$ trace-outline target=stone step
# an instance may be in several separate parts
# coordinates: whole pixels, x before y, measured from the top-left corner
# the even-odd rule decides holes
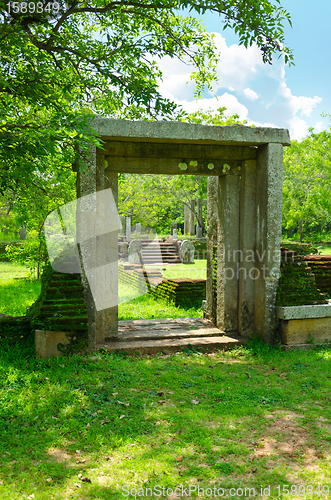
[[[67,305],[65,301],[59,303],[59,301],[54,301],[54,304],[44,305],[39,308],[43,311],[56,311],[60,309],[62,310],[60,311],[73,311],[87,309],[83,301],[81,304],[68,304]]]
[[[189,348],[197,349],[204,351],[223,350],[227,350],[247,343],[248,339],[242,338],[237,336],[233,336],[221,335],[223,336],[199,337],[190,337],[177,339],[173,338],[147,340],[127,341],[111,341],[100,344],[97,345],[97,351],[103,349],[110,353],[113,352],[119,352],[131,354],[135,353],[146,354],[162,353],[166,354],[185,350]]]
[[[172,325],[170,328],[168,325],[162,325],[157,328],[155,325],[151,331],[146,331],[146,327],[135,327],[128,329],[119,326],[119,335],[118,342],[136,341],[145,340],[177,339],[194,338],[202,337],[206,338],[211,337],[218,337],[222,332],[217,328],[210,328],[212,327],[194,329],[182,328],[179,324],[177,328]]]

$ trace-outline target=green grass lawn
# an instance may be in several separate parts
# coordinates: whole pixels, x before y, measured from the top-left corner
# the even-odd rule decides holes
[[[119,304],[118,311],[119,320],[126,320],[164,318],[188,318],[203,317],[203,312],[201,308],[187,308],[176,306],[164,300],[156,299],[151,295],[147,293],[139,297],[129,300],[134,295],[134,291],[121,283],[119,286],[119,298],[123,300],[127,299],[127,301]]]
[[[319,252],[320,253],[323,255],[331,255],[331,246],[319,246],[317,247]]]
[[[29,271],[26,267],[20,266],[14,266],[12,263],[0,262],[0,313],[16,316],[23,316],[26,312],[26,307],[32,304],[36,300],[40,293],[40,282],[27,279]]]
[[[202,279],[206,279],[206,260],[196,260],[194,264],[179,264],[171,265],[171,264],[162,266],[164,269],[163,274],[165,278],[181,278]]]
[[[270,486],[270,498],[313,499],[330,497],[318,494],[318,485],[331,489],[330,449],[331,443],[331,353],[328,349],[285,353],[254,343],[246,348],[240,348],[228,353],[201,354],[192,352],[163,356],[145,357],[124,357],[113,355],[78,356],[41,361],[34,360],[32,346],[26,345],[8,349],[0,347],[0,500],[16,500],[30,498],[37,500],[92,499],[119,499],[148,497],[148,491],[165,492],[160,498],[175,499],[170,494],[176,487],[191,488],[191,497],[183,495],[177,498],[208,498],[200,493],[208,488],[224,491],[223,497],[238,499],[245,498],[240,488],[254,488],[258,499],[261,489]],[[287,489],[294,494],[289,496],[277,495]],[[309,495],[309,485],[317,492]]]
[[[14,266],[10,263],[0,263],[0,313],[16,316],[20,316],[26,314],[26,307],[30,305],[38,298],[40,291],[40,282],[26,279],[28,272],[27,268]],[[146,294],[137,298],[132,299],[134,292],[126,287],[120,286],[119,293],[123,300],[125,296],[127,301],[119,305],[119,320],[138,319],[193,317],[202,317],[203,313],[201,308],[187,308],[177,307],[165,301],[160,300],[156,300],[150,295]]]

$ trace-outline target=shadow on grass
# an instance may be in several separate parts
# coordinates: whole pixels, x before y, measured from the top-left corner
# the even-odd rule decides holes
[[[110,355],[63,358],[41,361],[34,359],[33,342],[12,346],[0,345],[0,452],[1,498],[17,499],[34,493],[36,499],[60,498],[123,499],[122,486],[128,485],[132,488],[153,488],[157,485],[171,489],[178,485],[199,484],[201,488],[217,485],[224,487],[254,487],[259,493],[261,485],[296,484],[297,478],[289,479],[289,472],[297,473],[306,449],[321,449],[331,441],[331,432],[318,428],[319,417],[330,419],[330,350],[317,350],[306,353],[283,353],[255,341],[249,347],[239,348],[232,353],[201,354],[191,351],[174,355],[138,358]],[[281,415],[290,415],[298,429],[306,428],[306,432],[291,453],[274,448],[275,454],[256,453],[264,449],[261,442],[270,438],[277,439],[277,427],[270,425],[273,420],[290,418]]]

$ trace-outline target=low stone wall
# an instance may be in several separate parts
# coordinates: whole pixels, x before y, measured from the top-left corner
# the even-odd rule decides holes
[[[124,283],[141,293],[151,293],[154,297],[161,298],[173,303],[177,306],[179,305],[190,306],[197,304],[201,307],[202,300],[206,299],[206,280],[200,279],[191,279],[187,278],[175,279],[164,279],[159,271],[151,269],[148,270],[148,277],[146,272],[143,268],[132,265],[125,264],[119,266],[119,281]]]
[[[175,304],[177,306],[185,306],[190,307],[198,304],[201,308],[202,300],[206,300],[206,280],[200,279],[194,279],[184,278],[182,279],[163,279],[162,283],[161,283],[153,289],[152,293],[155,297],[164,299]]]
[[[298,255],[293,251],[289,251],[287,247],[281,247],[281,272],[277,297],[277,306],[294,306],[311,305],[324,304],[327,302],[324,294],[321,294],[315,282],[315,277],[310,267],[302,255]]]
[[[279,321],[279,331],[282,342],[287,349],[292,348],[308,348],[313,344],[331,344],[331,302],[323,305],[315,305],[284,307],[277,307],[277,314]]]
[[[308,264],[312,271],[315,276],[315,280],[317,288],[322,292],[328,294],[331,298],[331,256],[317,255],[306,255],[305,260]]]

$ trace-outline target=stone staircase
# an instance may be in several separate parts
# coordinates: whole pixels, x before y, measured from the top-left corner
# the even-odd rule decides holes
[[[32,329],[36,331],[53,332],[67,332],[72,341],[69,350],[82,349],[82,347],[87,347],[88,327],[87,309],[84,300],[84,291],[79,274],[58,273],[48,266],[43,273],[41,281],[41,293],[38,299],[30,308],[28,314],[30,318]]]
[[[144,264],[169,263],[173,264],[177,264],[181,263],[180,257],[179,257],[176,246],[172,243],[164,242],[158,242],[142,241],[142,255]]]

